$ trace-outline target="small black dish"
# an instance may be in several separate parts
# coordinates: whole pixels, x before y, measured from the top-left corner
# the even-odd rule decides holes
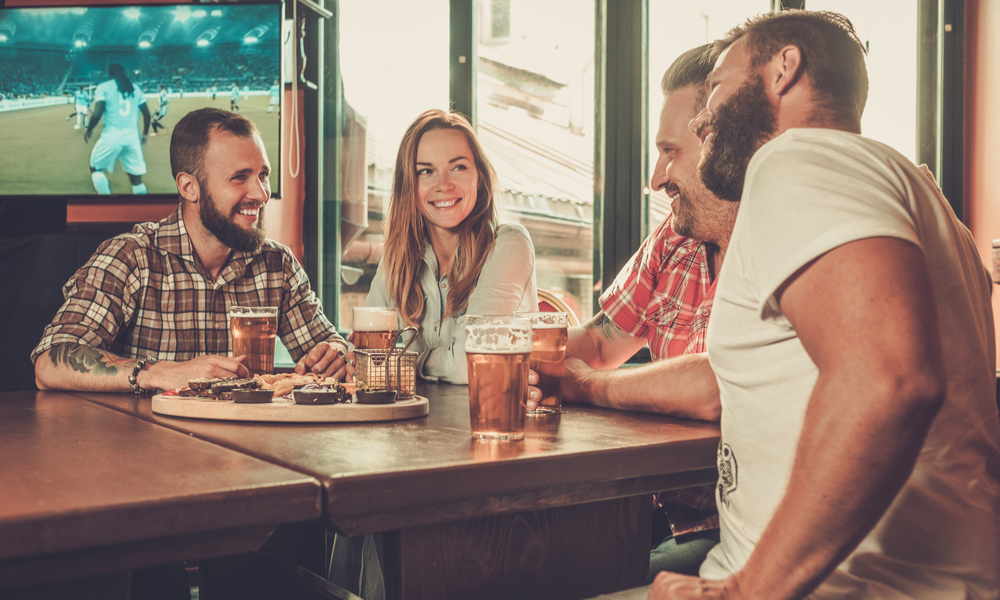
[[[397,398],[397,391],[393,390],[374,390],[370,391],[356,390],[357,404],[391,404],[395,402]]]
[[[234,403],[250,404],[271,403],[273,398],[273,390],[234,390],[231,392]]]
[[[347,403],[351,400],[349,395],[346,399],[341,393],[322,390],[295,390],[292,394],[293,400],[296,404],[313,405],[327,405],[341,403]]]

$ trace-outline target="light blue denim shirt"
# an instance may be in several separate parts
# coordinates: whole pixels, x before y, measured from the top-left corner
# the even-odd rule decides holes
[[[505,224],[498,227],[495,245],[484,263],[476,286],[469,298],[467,308],[461,314],[443,319],[449,284],[446,275],[437,280],[437,261],[432,246],[426,244],[420,276],[420,281],[425,297],[424,311],[420,323],[420,332],[410,349],[418,353],[417,372],[423,379],[445,381],[457,384],[468,384],[467,364],[464,350],[465,338],[465,315],[502,315],[520,311],[537,311],[537,296],[534,248],[526,228],[516,224]],[[383,264],[379,265],[364,306],[381,306],[398,308],[389,294]],[[405,326],[400,318],[400,327]]]

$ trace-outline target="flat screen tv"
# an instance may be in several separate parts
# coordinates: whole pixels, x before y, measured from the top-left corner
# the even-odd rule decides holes
[[[110,195],[135,199],[177,197],[169,162],[169,144],[173,125],[186,113],[205,106],[238,110],[256,123],[273,167],[272,191],[277,198],[280,188],[280,128],[282,3],[274,1],[231,4],[161,4],[0,8],[0,198],[44,197],[74,199],[99,198],[100,177],[92,178],[92,160],[103,166]],[[94,151],[102,135],[128,140],[132,126],[143,130],[142,112],[136,103],[114,97],[130,84],[121,82],[121,73],[142,96],[154,123],[138,154],[146,169],[138,186],[121,157],[109,166],[107,157],[102,164]],[[106,109],[86,143],[84,134],[100,98]]]

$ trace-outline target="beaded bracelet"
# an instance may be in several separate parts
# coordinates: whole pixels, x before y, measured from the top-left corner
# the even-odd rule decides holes
[[[140,387],[137,382],[137,376],[147,363],[153,363],[157,361],[152,357],[147,356],[146,359],[138,361],[132,373],[128,377],[129,384],[134,394],[138,397],[151,394],[153,390],[147,390]]]

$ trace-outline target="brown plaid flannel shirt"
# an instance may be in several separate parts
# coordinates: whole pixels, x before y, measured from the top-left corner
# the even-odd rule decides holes
[[[301,265],[288,248],[269,239],[257,253],[235,252],[217,280],[213,280],[198,263],[179,208],[161,222],[135,224],[131,233],[120,235],[103,243],[85,265],[73,275],[63,289],[65,300],[30,357],[32,361],[52,346],[65,343],[86,344],[129,358],[152,356],[158,360],[183,361],[204,354],[230,355],[228,310],[232,306],[279,306],[278,335],[296,362],[320,341],[345,343],[326,317]]]
[[[710,276],[704,244],[672,232],[672,217],[668,217],[644,242],[599,301],[604,314],[619,328],[633,336],[647,338],[653,360],[661,360],[684,354],[706,352],[705,335],[716,288]],[[657,493],[656,503],[663,507],[674,537],[694,532],[719,529],[714,486],[708,485]]]

